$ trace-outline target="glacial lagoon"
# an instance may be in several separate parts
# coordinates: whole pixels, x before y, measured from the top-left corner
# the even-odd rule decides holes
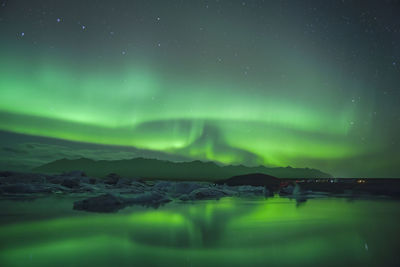
[[[400,266],[400,260],[400,202],[386,199],[360,200],[351,200],[343,198],[319,198],[301,202],[291,199],[278,197],[249,199],[227,198],[190,202],[172,202],[156,209],[137,206],[128,207],[116,213],[106,214],[72,210],[73,202],[81,198],[68,196],[52,196],[33,199],[1,199],[0,204],[0,266],[203,266]]]

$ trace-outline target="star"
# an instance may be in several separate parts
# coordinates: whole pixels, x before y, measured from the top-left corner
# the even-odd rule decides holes
[[[82,30],[85,30],[86,28],[86,26],[85,25],[81,25]]]
[[[20,34],[22,38],[23,36],[24,38],[25,33],[23,32]]]
[[[61,18],[57,18],[56,22],[57,20],[57,23],[59,23],[61,22]]]

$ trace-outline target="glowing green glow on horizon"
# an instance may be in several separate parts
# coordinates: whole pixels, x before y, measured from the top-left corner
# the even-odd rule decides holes
[[[72,63],[64,62],[63,66],[50,61],[33,66],[25,67],[22,60],[7,58],[0,64],[5,71],[0,74],[0,109],[3,115],[1,129],[21,133],[101,144],[132,146],[184,155],[195,159],[212,160],[228,163],[262,164],[274,166],[298,165],[296,159],[335,159],[355,156],[364,152],[365,148],[352,146],[353,139],[349,135],[351,127],[350,122],[356,120],[354,106],[346,103],[345,108],[338,109],[332,95],[308,101],[303,98],[324,85],[315,76],[310,82],[311,88],[306,88],[308,82],[285,85],[289,87],[298,86],[299,93],[285,98],[280,92],[283,85],[276,85],[279,90],[263,90],[259,88],[251,95],[244,89],[247,85],[241,82],[225,81],[223,77],[219,80],[196,81],[183,79],[173,80],[147,67],[132,65],[118,71],[111,71],[103,67],[95,67],[82,73]],[[251,160],[245,155],[252,154]]]

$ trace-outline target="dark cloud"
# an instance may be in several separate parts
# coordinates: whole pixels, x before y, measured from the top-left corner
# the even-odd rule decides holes
[[[251,166],[263,164],[264,162],[263,158],[255,154],[245,150],[228,145],[224,138],[223,134],[221,132],[216,126],[206,123],[205,123],[203,128],[202,133],[197,139],[185,148],[176,150],[177,153],[187,154],[191,154],[200,159],[206,160],[210,157],[210,153],[212,158],[223,158],[230,157],[230,163],[243,164]]]
[[[101,145],[67,141],[63,140],[4,132],[0,131],[0,145],[2,145],[0,151],[0,169],[5,170],[28,170],[57,159],[66,158],[74,159],[83,157],[98,160],[107,160],[128,159],[138,157],[152,158],[175,161],[186,161],[191,160],[187,157],[176,155],[171,155],[167,153],[157,151],[138,149],[133,147],[115,146]]]
[[[7,153],[25,154],[29,153],[25,150],[13,147],[9,147],[5,146],[1,148],[1,150],[6,152]]]

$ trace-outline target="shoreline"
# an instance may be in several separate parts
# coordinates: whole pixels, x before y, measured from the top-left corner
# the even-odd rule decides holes
[[[74,201],[73,209],[94,212],[106,213],[115,212],[126,207],[134,205],[157,208],[170,202],[190,202],[202,200],[217,200],[225,197],[246,198],[268,198],[277,195],[285,198],[294,199],[300,205],[310,199],[332,197],[354,199],[400,199],[400,181],[395,180],[391,183],[380,182],[344,183],[299,181],[287,179],[280,179],[272,177],[265,178],[259,174],[251,174],[243,176],[238,176],[216,182],[148,180],[124,178],[112,173],[105,178],[88,177],[84,172],[74,171],[57,175],[40,174],[36,173],[0,172],[0,197],[13,200],[32,199],[50,195],[81,196],[85,199]]]

